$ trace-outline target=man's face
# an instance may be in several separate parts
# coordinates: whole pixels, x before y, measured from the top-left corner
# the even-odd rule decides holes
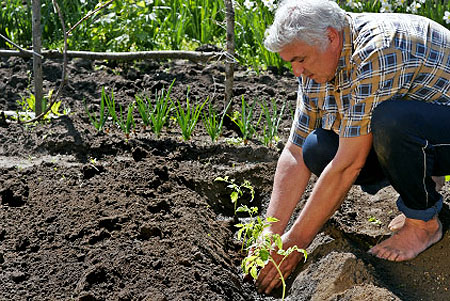
[[[291,63],[294,75],[298,77],[303,74],[307,77],[312,79],[317,83],[326,83],[334,78],[342,47],[341,37],[338,32],[334,32],[334,36],[329,39],[329,44],[323,52],[318,46],[311,46],[301,41],[296,41],[284,47],[279,53],[282,59]]]

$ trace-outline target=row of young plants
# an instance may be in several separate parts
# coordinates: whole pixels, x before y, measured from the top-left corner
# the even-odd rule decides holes
[[[127,140],[140,124],[144,129],[149,129],[158,139],[164,128],[173,122],[177,124],[183,140],[187,141],[191,139],[198,122],[201,121],[212,142],[216,141],[222,133],[224,120],[227,116],[239,129],[241,134],[239,138],[228,139],[228,142],[236,144],[245,143],[256,138],[264,145],[271,146],[279,141],[278,132],[279,126],[288,103],[284,103],[280,108],[273,98],[270,103],[265,100],[255,100],[250,104],[242,95],[240,110],[231,111],[231,100],[221,113],[217,112],[208,96],[205,100],[192,102],[189,95],[191,89],[188,88],[185,99],[181,100],[171,98],[171,93],[175,79],[168,88],[155,91],[154,95],[136,94],[135,101],[131,102],[125,107],[116,103],[113,89],[109,94],[104,87],[101,94],[100,106],[89,109],[85,103],[86,112],[92,125],[99,131],[107,131],[108,127],[118,127],[125,135]],[[256,108],[257,104],[261,108],[258,115]],[[291,118],[293,118],[293,113],[291,108]]]
[[[203,44],[213,44],[224,50],[226,38],[225,9],[224,1],[204,0],[123,0],[115,1],[92,18],[84,21],[68,39],[69,49],[74,50],[107,51],[165,50],[193,50]],[[241,65],[253,66],[256,71],[267,66],[283,67],[288,65],[275,54],[267,51],[263,45],[265,31],[272,22],[278,0],[234,0],[235,22],[236,58]],[[450,28],[450,0],[338,0],[339,5],[349,11],[358,12],[397,12],[424,15]],[[32,35],[31,0],[3,0],[0,5],[0,33],[26,48],[31,47]],[[60,22],[52,7],[52,0],[41,0],[42,8],[43,48],[51,49],[62,48],[63,38]],[[57,0],[61,7],[67,26],[72,26],[86,14],[105,3],[105,0],[94,1],[82,0]],[[0,49],[13,47],[0,38]]]

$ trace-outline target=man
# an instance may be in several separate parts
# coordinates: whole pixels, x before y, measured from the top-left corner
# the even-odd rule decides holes
[[[396,229],[395,234],[368,251],[379,258],[395,261],[410,260],[442,238],[442,226],[438,218],[443,202],[432,176],[442,176],[450,172],[450,32],[442,26],[426,18],[403,14],[348,14],[331,0],[285,0],[277,10],[273,25],[268,29],[265,45],[270,51],[278,52],[282,59],[291,63],[293,72],[299,81],[299,93],[295,120],[290,137],[278,161],[271,200],[266,214],[280,219],[267,230],[282,235],[285,248],[294,245],[305,249],[340,205],[353,184],[360,184],[363,189],[372,194],[389,183],[399,192],[398,207],[403,214],[395,219],[391,227]],[[288,221],[309,180],[312,172],[319,177],[305,206],[291,228],[285,232]],[[273,265],[269,264],[259,274],[257,282],[259,292],[269,293],[281,283]],[[280,267],[286,278],[301,259],[301,255],[294,251]]]

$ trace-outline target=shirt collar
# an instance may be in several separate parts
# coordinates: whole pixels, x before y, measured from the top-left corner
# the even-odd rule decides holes
[[[337,74],[342,70],[348,69],[350,64],[350,62],[353,52],[353,45],[352,40],[351,25],[352,27],[351,20],[351,16],[347,14],[347,23],[343,31],[343,48],[342,48],[340,57],[338,62],[336,74]]]

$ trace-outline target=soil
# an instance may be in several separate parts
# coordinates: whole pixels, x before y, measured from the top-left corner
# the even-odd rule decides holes
[[[109,63],[74,60],[69,63],[69,77],[62,96],[62,103],[71,112],[44,124],[30,125],[2,122],[0,131],[0,300],[280,300],[280,289],[271,296],[258,295],[253,284],[244,283],[240,270],[240,244],[235,239],[233,208],[229,198],[230,190],[225,183],[214,181],[217,176],[228,176],[237,183],[249,180],[255,190],[255,200],[250,204],[250,193],[246,190],[239,202],[258,207],[264,212],[269,200],[277,159],[288,136],[291,120],[290,110],[286,110],[280,126],[281,141],[275,146],[267,147],[254,139],[243,145],[230,144],[226,139],[239,137],[239,129],[225,118],[223,137],[212,143],[200,121],[191,140],[183,141],[178,127],[172,119],[159,138],[138,124],[128,140],[109,120],[107,131],[97,132],[86,115],[84,103],[92,110],[98,110],[102,87],[114,90],[116,102],[125,106],[133,100],[136,93],[153,93],[169,85],[176,78],[171,97],[184,100],[189,86],[191,100],[205,100],[209,95],[218,111],[223,110],[224,68],[221,63],[197,64],[184,61],[162,62]],[[400,264],[377,259],[367,254],[368,248],[388,235],[387,224],[398,212],[395,205],[397,194],[390,186],[371,196],[355,185],[342,205],[309,247],[307,263],[300,265],[288,280],[288,300],[450,300],[449,222],[450,216],[447,201],[441,214],[445,230],[443,239],[415,259]],[[282,72],[265,71],[258,74],[238,67],[235,80],[233,110],[239,110],[242,95],[249,101],[274,99],[279,103],[295,104],[296,79],[286,70]],[[17,102],[29,92],[32,61],[16,58],[2,58],[0,64],[0,110],[14,111],[20,108]],[[44,61],[45,91],[56,88],[61,78],[61,61]],[[301,210],[314,182],[314,177],[295,211]],[[446,200],[450,198],[450,184],[441,189]]]

